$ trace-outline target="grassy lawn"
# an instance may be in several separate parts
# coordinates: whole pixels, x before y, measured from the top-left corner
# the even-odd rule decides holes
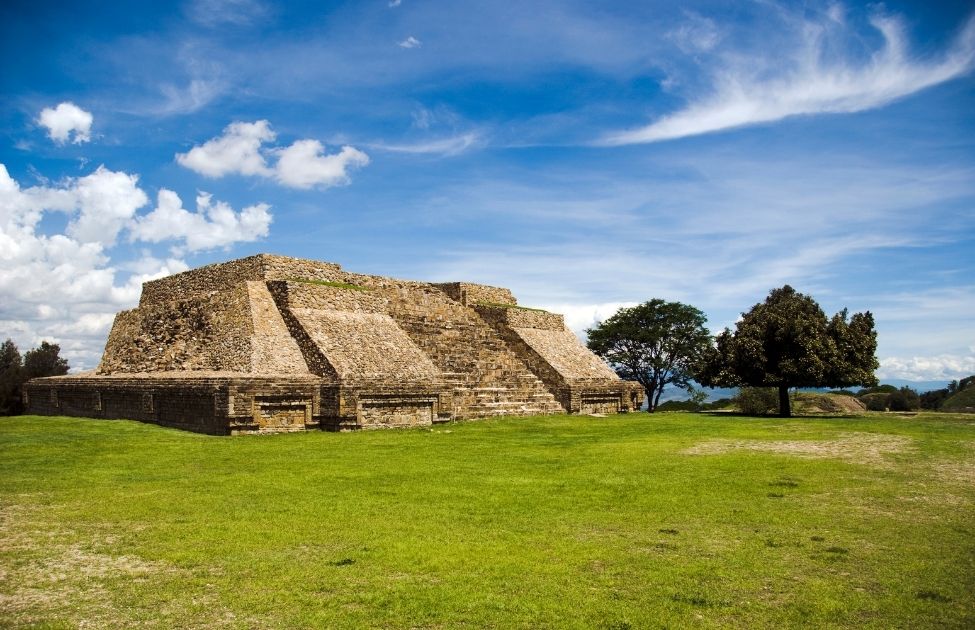
[[[754,419],[686,414],[634,414],[607,418],[555,416],[462,423],[421,430],[208,437],[133,422],[34,417],[0,418],[0,627],[410,627],[637,628],[676,627],[975,627],[975,415],[866,416],[853,418]]]

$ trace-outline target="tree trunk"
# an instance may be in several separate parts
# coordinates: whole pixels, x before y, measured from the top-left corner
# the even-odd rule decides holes
[[[646,396],[647,410],[648,413],[653,413],[654,411],[653,397],[654,389],[648,386],[644,386]]]
[[[791,416],[791,407],[788,389],[789,389],[787,385],[781,385],[778,387],[779,393],[779,416],[787,418]]]

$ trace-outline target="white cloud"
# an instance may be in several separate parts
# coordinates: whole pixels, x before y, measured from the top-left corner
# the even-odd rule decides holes
[[[125,173],[111,171],[100,165],[93,174],[75,180],[69,191],[76,195],[79,214],[68,226],[67,233],[84,243],[95,242],[108,246],[114,243],[119,232],[123,227],[148,200],[144,192],[137,186],[138,176]]]
[[[186,212],[174,192],[162,189],[157,207],[141,219],[136,212],[149,201],[139,187],[137,176],[100,167],[87,176],[22,188],[0,163],[0,328],[25,350],[46,340],[61,344],[63,354],[77,370],[95,368],[115,312],[136,305],[143,282],[188,269],[180,258],[158,259],[143,251],[138,258],[121,264],[113,260],[109,251],[119,233],[128,228],[130,240],[149,242],[182,241],[177,251],[195,251],[258,238],[267,234],[271,218],[266,204],[259,204],[235,213],[226,203],[212,201],[209,195],[201,194],[197,201],[197,213]],[[52,224],[42,220],[46,213],[66,213],[69,218],[62,233],[44,233]]]
[[[221,177],[228,174],[257,175],[274,179],[285,186],[305,189],[317,186],[324,188],[347,184],[350,180],[348,172],[351,168],[365,166],[370,162],[365,153],[351,146],[343,146],[339,153],[324,155],[325,149],[321,142],[311,139],[298,140],[285,148],[263,148],[264,143],[273,141],[276,137],[267,120],[261,120],[253,123],[235,122],[225,128],[223,135],[212,139],[184,154],[177,154],[176,160],[181,165],[209,177]],[[267,157],[273,157],[277,160],[273,167],[268,166]]]
[[[422,42],[418,39],[413,36],[410,36],[405,39],[399,42],[398,45],[403,48],[410,49],[417,48],[422,46]]]
[[[398,153],[421,154],[457,155],[479,144],[483,136],[477,132],[469,132],[453,136],[410,144],[374,144],[370,146],[380,150]]]
[[[259,204],[245,208],[237,213],[225,202],[213,202],[210,194],[204,193],[198,194],[196,213],[185,210],[177,193],[162,188],[158,194],[157,207],[148,214],[136,220],[130,228],[130,239],[151,242],[158,242],[172,240],[183,240],[187,251],[195,251],[228,246],[237,242],[248,242],[267,236],[272,218],[267,204]]]
[[[162,116],[191,113],[199,110],[208,104],[221,94],[225,86],[219,79],[191,79],[184,87],[169,83],[161,85],[159,89],[164,99],[162,103],[151,107],[150,110],[153,114]]]
[[[0,163],[0,229],[10,240],[0,257],[14,256],[29,241],[20,241],[11,236],[17,233],[32,233],[45,210],[66,212],[72,216],[66,230],[67,235],[81,243],[96,243],[103,246],[112,245],[121,229],[149,199],[137,185],[139,177],[122,172],[114,172],[100,165],[92,174],[79,178],[68,178],[59,187],[39,186],[21,190],[19,186],[9,175],[5,167]]]
[[[402,0],[389,0],[388,7],[393,8],[400,6],[402,2]]]
[[[943,355],[923,357],[887,357],[880,360],[880,367],[877,372],[878,379],[902,379],[918,381],[941,380],[956,380],[975,374],[975,355]]]
[[[9,175],[5,166],[0,164],[0,321],[0,328],[25,350],[46,340],[62,344],[62,353],[74,368],[94,368],[115,312],[136,302],[143,279],[164,275],[187,268],[180,260],[144,266],[146,273],[118,282],[118,269],[112,264],[104,249],[114,238],[125,217],[143,203],[144,194],[135,187],[136,176],[113,172],[101,167],[87,177],[66,180],[56,187],[40,186],[23,189]],[[43,214],[50,211],[66,212],[74,216],[65,233],[44,234],[38,232]]]
[[[939,59],[921,59],[910,55],[902,21],[896,17],[875,15],[870,22],[882,37],[885,44],[862,63],[829,57],[830,29],[845,29],[841,14],[831,11],[827,23],[803,22],[796,33],[797,49],[785,52],[774,46],[765,47],[776,55],[775,59],[731,57],[719,63],[714,78],[714,92],[709,96],[692,102],[685,108],[643,127],[607,135],[600,144],[617,145],[654,142],[702,134],[749,125],[771,122],[798,115],[857,112],[882,106],[900,98],[968,73],[975,63],[975,17],[970,18],[959,35]],[[847,29],[843,33],[848,41],[859,36]],[[769,74],[769,66],[778,69]]]
[[[585,330],[591,328],[613,315],[621,308],[636,306],[636,302],[608,302],[606,303],[580,304],[550,304],[539,307],[552,312],[562,314],[568,327],[584,342],[587,338]]]
[[[323,155],[324,146],[316,140],[298,140],[288,147],[278,151],[278,161],[275,167],[276,179],[287,186],[298,188],[309,188],[315,186],[330,187],[349,183],[348,170],[353,167],[360,167],[369,164],[369,159],[366,154],[350,146],[343,146],[339,154]]]
[[[246,175],[260,175],[267,176],[271,173],[260,150],[263,143],[273,141],[276,137],[267,120],[260,120],[253,123],[235,122],[226,127],[222,136],[209,140],[202,145],[193,147],[189,152],[175,155],[179,164],[203,175],[215,178],[234,173]]]
[[[70,102],[62,102],[54,108],[46,108],[42,110],[38,119],[38,123],[47,129],[49,137],[57,144],[64,144],[73,136],[72,143],[78,144],[90,141],[90,134],[93,121],[93,115]]]
[[[710,51],[721,41],[721,35],[714,20],[692,12],[688,12],[686,21],[678,28],[668,33],[667,37],[673,41],[684,52],[690,54]]]

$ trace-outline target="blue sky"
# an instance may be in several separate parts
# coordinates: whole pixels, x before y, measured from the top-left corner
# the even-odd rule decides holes
[[[975,372],[975,16],[970,2],[819,3],[815,2],[449,2],[402,0],[273,3],[254,0],[203,0],[182,3],[6,2],[0,10],[0,165],[0,334],[25,348],[55,339],[75,368],[95,368],[115,311],[136,305],[142,280],[261,251],[338,262],[348,270],[435,281],[464,280],[510,287],[524,304],[562,311],[577,332],[626,305],[660,297],[702,308],[716,332],[783,283],[814,296],[827,312],[871,310],[878,320],[880,377],[925,380],[959,378]]]

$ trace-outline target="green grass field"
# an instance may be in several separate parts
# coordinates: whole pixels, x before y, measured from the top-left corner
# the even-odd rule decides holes
[[[413,430],[230,437],[201,436],[134,422],[34,417],[0,418],[0,627],[260,627],[509,628],[806,627],[890,628],[975,627],[975,415],[938,415],[776,419],[643,413],[605,418],[555,416],[470,422]]]

